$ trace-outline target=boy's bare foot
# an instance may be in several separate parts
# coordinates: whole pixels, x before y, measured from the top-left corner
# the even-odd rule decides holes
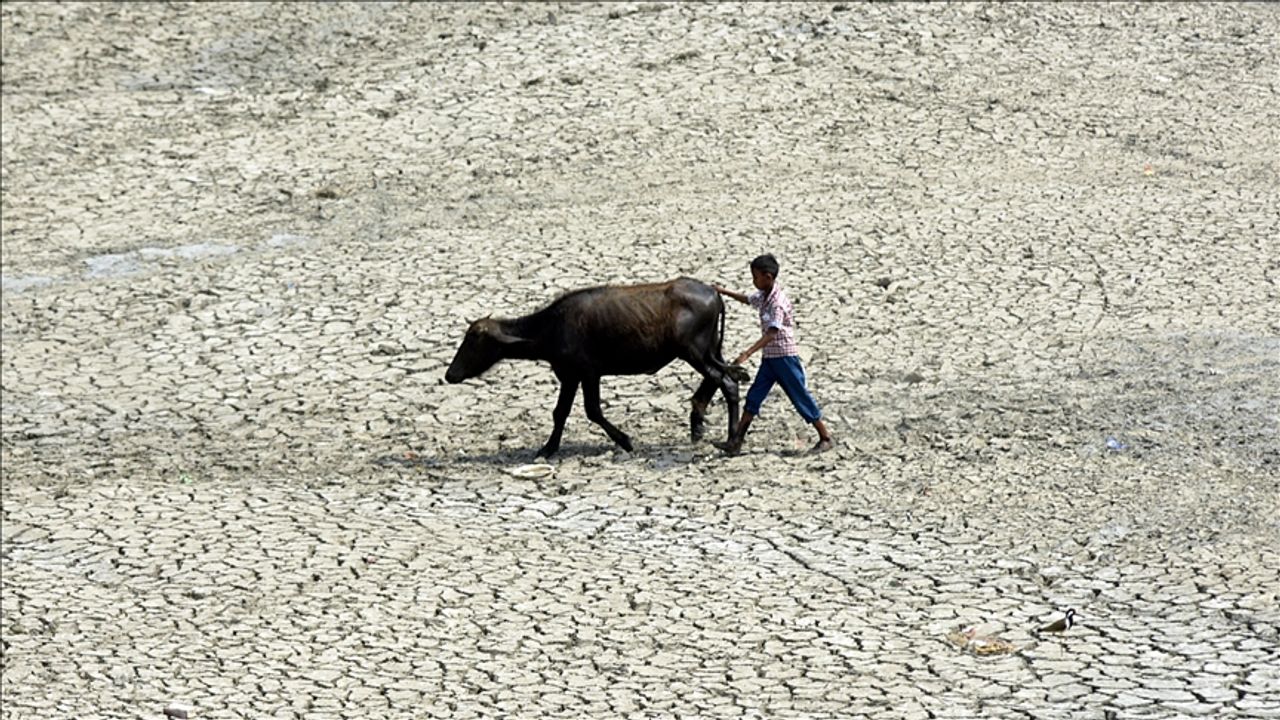
[[[825,452],[831,450],[833,447],[833,440],[829,439],[820,439],[810,451],[811,454],[815,454]]]

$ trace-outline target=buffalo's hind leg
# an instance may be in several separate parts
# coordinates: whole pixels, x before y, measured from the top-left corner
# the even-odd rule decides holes
[[[728,430],[727,437],[732,438],[737,430],[739,419],[739,386],[737,381],[730,375],[726,366],[724,371],[720,373],[720,381],[719,386],[725,398],[728,411]]]
[[[722,357],[721,346],[723,339],[723,303],[715,297],[715,304],[706,307],[707,312],[685,312],[679,319],[679,337],[684,349],[679,356],[703,376],[704,380],[692,397],[691,435],[695,442],[702,434],[703,417],[717,387],[722,390],[729,408],[729,429],[727,437],[731,437],[736,429],[739,409],[737,380],[732,377],[729,366]],[[708,293],[715,293],[709,287],[704,289]]]
[[[719,375],[719,386],[724,396],[728,410],[728,429],[727,438],[732,439],[736,432],[739,420],[739,384],[733,373],[721,354],[720,350],[717,346],[709,354],[708,363]],[[739,372],[745,373],[744,369],[738,368]]]
[[[695,393],[692,400],[693,408],[691,415],[691,434],[695,442],[702,438],[703,414],[713,397],[716,389],[720,389],[724,395],[729,412],[728,437],[733,437],[739,418],[739,389],[737,381],[729,374],[728,367],[721,359],[710,355],[702,360],[688,360],[690,364],[704,376],[704,380]]]
[[[587,378],[582,381],[584,404],[588,418],[603,428],[608,436],[624,450],[630,453],[633,449],[632,442],[628,436],[604,418],[600,403],[600,378]]]
[[[704,379],[695,392],[691,400],[692,408],[690,418],[691,441],[695,443],[703,439],[705,432],[705,412],[714,398],[714,394],[719,387],[719,382],[709,376],[704,375]]]
[[[548,458],[557,452],[560,446],[564,427],[572,407],[579,383],[577,379],[560,378],[561,386],[558,400],[553,413],[554,424],[552,433],[546,443],[537,453],[535,457]]]

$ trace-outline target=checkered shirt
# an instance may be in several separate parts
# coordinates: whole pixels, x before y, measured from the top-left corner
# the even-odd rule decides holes
[[[757,290],[748,295],[748,303],[760,313],[762,332],[767,332],[769,328],[777,328],[778,332],[770,342],[764,346],[762,354],[765,359],[799,355],[794,328],[794,313],[792,305],[781,286],[775,283],[769,295],[765,297],[762,291]]]

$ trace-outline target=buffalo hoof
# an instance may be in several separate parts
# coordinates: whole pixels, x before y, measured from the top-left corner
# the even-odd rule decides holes
[[[696,443],[701,441],[705,435],[705,427],[701,425],[694,425],[691,429],[691,442]]]
[[[727,374],[734,380],[739,383],[745,383],[751,381],[751,376],[748,370],[741,365],[735,364],[730,364],[728,367]]]
[[[735,456],[741,453],[744,440],[740,437],[733,437],[728,440],[723,442],[718,441],[713,443],[714,446],[728,456]]]
[[[633,451],[633,445],[629,437],[624,435],[616,440],[617,444],[625,451],[629,453]]]
[[[543,447],[535,454],[535,459],[548,459],[557,452],[558,448]]]

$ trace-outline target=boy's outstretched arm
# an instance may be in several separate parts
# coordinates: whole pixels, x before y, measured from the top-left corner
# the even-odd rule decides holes
[[[763,348],[770,342],[771,342],[779,331],[778,328],[770,327],[753,345],[737,357],[733,364],[737,365],[741,365],[753,354]]]
[[[734,299],[743,304],[748,304],[748,299],[746,295],[741,293],[736,292],[720,286],[716,284],[712,284],[712,286],[718,293]]]

